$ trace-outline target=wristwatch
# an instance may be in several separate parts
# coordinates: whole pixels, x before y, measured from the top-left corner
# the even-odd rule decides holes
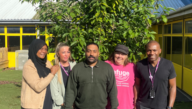
[[[167,105],[167,109],[172,109],[172,107],[168,106]]]

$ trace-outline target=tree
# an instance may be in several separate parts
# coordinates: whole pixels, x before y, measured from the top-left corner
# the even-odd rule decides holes
[[[162,21],[167,22],[167,19],[165,15],[169,13],[172,8],[163,7],[159,2],[160,0],[80,0],[82,1],[74,0],[65,0],[53,2],[48,2],[45,0],[22,0],[25,1],[32,2],[33,4],[40,3],[39,7],[40,13],[40,19],[45,21],[50,19],[54,24],[52,31],[59,41],[66,42],[72,47],[72,57],[78,61],[82,61],[85,57],[85,48],[87,43],[94,42],[99,45],[100,55],[100,59],[104,60],[108,59],[108,56],[113,52],[114,48],[117,44],[124,44],[129,47],[129,60],[135,62],[139,59],[141,55],[145,53],[145,46],[150,40],[154,40],[154,34],[156,34],[154,31],[150,30],[152,23]],[[159,18],[160,13],[157,10],[160,8],[164,9]]]

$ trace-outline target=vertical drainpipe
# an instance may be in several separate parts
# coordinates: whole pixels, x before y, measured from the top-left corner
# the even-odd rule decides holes
[[[35,24],[35,28],[38,29],[37,32],[37,34],[36,39],[40,39],[40,34],[39,36],[40,30],[39,32],[38,26],[39,25]]]
[[[8,48],[8,39],[7,36],[8,38],[7,33],[7,26],[4,26],[5,39],[5,48]]]
[[[22,37],[23,33],[23,26],[20,26],[20,50],[24,49],[23,48],[23,41]]]

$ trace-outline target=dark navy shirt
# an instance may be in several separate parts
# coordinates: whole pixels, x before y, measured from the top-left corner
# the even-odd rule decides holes
[[[63,82],[65,86],[66,89],[68,78],[67,74],[65,73],[63,69],[62,70]],[[69,76],[70,70],[70,66],[66,67],[64,67],[65,70],[68,74]]]
[[[168,59],[161,58],[157,72],[155,73],[154,80],[155,97],[156,98],[151,99],[149,96],[150,89],[152,88],[152,83],[149,77],[148,60],[146,59],[142,60],[137,63],[137,70],[135,76],[140,79],[140,86],[139,93],[137,101],[142,105],[145,107],[156,109],[162,109],[167,107],[168,106],[169,98],[169,79],[172,79],[176,77],[176,73],[175,72],[174,67],[171,61],[167,60]],[[153,67],[150,63],[149,66],[150,70],[152,74],[153,76],[156,68],[157,67]]]

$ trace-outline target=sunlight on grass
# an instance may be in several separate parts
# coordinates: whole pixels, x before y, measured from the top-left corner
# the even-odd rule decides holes
[[[0,108],[3,109],[20,109],[20,98],[21,88],[22,72],[21,70],[6,70],[4,71],[0,70],[0,81],[5,81],[16,82],[20,82],[16,84],[11,83],[13,84],[4,84],[0,85]]]
[[[20,97],[21,89],[21,85],[9,84],[3,84],[5,85],[0,85],[0,90],[1,88],[0,93],[0,105],[1,109],[20,109]]]
[[[3,70],[5,71],[0,70],[0,81],[10,81],[21,82],[22,78],[22,71],[20,70]]]

